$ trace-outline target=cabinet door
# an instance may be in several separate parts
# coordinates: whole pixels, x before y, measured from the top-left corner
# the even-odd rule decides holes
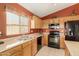
[[[65,43],[65,50],[64,48],[65,52],[65,56],[70,56],[70,53]]]
[[[35,21],[33,20],[31,20],[31,28],[35,28]]]
[[[38,24],[37,26],[37,17],[35,16],[33,16],[31,22],[32,20],[31,25],[32,28],[37,28]]]
[[[39,28],[42,28],[43,24],[41,19],[38,20],[40,20],[39,23]]]
[[[24,49],[23,47],[23,56],[31,56],[31,44],[27,45]]]
[[[37,39],[33,39],[35,40],[32,40],[32,55],[34,56],[37,52]]]
[[[17,46],[6,51],[2,52],[1,51],[2,56],[10,56],[17,53],[17,52],[22,51],[21,45],[20,45],[18,46]]]
[[[0,52],[0,56],[3,56],[1,54]]]
[[[7,51],[3,52],[0,54],[3,56],[12,56],[10,55],[12,54]]]
[[[0,4],[0,11],[3,10],[5,10],[5,4],[1,3]]]
[[[48,46],[48,35],[47,34],[43,34],[42,43],[43,46]]]
[[[40,21],[42,21],[39,17],[35,16],[33,16],[32,19],[31,24],[31,28],[41,28],[41,26],[42,22]]]
[[[19,51],[17,52],[10,56],[22,56],[22,51]]]
[[[58,24],[59,23],[59,19],[55,18],[57,19],[51,19],[53,24]]]

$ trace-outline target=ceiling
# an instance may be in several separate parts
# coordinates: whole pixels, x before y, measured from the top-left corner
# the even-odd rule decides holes
[[[34,14],[40,17],[43,17],[55,12],[59,11],[60,10],[68,7],[74,4],[75,3],[19,3],[19,4]]]

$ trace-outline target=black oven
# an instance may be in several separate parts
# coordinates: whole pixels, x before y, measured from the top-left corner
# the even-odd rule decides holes
[[[48,45],[49,47],[60,48],[60,35],[59,31],[56,30],[59,30],[60,27],[59,24],[50,24],[49,27],[49,29],[51,29],[50,33],[49,31],[48,41]]]
[[[50,32],[49,36],[48,37],[48,45],[49,47],[60,48],[60,40],[59,31],[55,31],[53,32],[54,31]]]

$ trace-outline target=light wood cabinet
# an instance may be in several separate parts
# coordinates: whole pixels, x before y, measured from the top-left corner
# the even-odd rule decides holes
[[[3,10],[5,10],[5,4],[1,3],[0,4],[0,11]]]
[[[43,22],[42,28],[48,28],[48,26],[52,21],[49,19],[45,20],[42,20]]]
[[[1,56],[34,56],[37,52],[37,39],[32,39],[34,40],[29,41],[17,46],[5,51],[1,52],[0,55]]]
[[[19,52],[21,52],[20,56],[22,53],[22,49],[21,45],[14,47],[8,50],[1,53],[2,56],[11,56],[15,55],[15,56],[19,56]],[[17,54],[18,52],[18,55]]]
[[[65,44],[65,50],[64,48],[65,53],[65,56],[70,56],[70,53],[66,45]]]
[[[23,56],[31,56],[31,50],[32,52],[31,47],[31,41],[27,42],[22,45],[23,47]]]
[[[55,18],[57,19],[52,19],[52,23],[54,24],[58,24],[59,23],[59,19]]]
[[[17,53],[10,55],[13,56],[22,56],[22,51],[18,51],[20,52],[15,52]]]
[[[3,56],[1,54],[0,52],[0,56]]]
[[[32,42],[32,55],[34,56],[37,52],[37,39],[33,39]]]
[[[49,28],[49,24],[59,24],[59,19],[55,18],[57,19],[54,18],[53,20],[52,18],[50,19],[42,20],[43,22],[42,28]]]
[[[48,46],[48,35],[47,34],[43,34],[42,41],[42,46]]]
[[[31,47],[31,41],[27,41],[29,42],[26,42],[18,46],[12,48],[8,50],[4,51],[0,53],[0,56],[31,56],[32,50],[31,49],[32,45]]]
[[[42,21],[39,17],[35,16],[33,16],[31,22],[32,20],[31,24],[31,28],[42,28]]]

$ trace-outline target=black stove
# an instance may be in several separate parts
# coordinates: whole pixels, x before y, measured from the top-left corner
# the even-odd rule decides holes
[[[60,36],[59,31],[50,31],[50,34],[48,36],[48,45],[49,47],[60,48]],[[50,24],[49,27],[49,29],[54,30],[58,30],[59,28],[59,24],[55,25],[57,24],[53,25],[55,24]]]

